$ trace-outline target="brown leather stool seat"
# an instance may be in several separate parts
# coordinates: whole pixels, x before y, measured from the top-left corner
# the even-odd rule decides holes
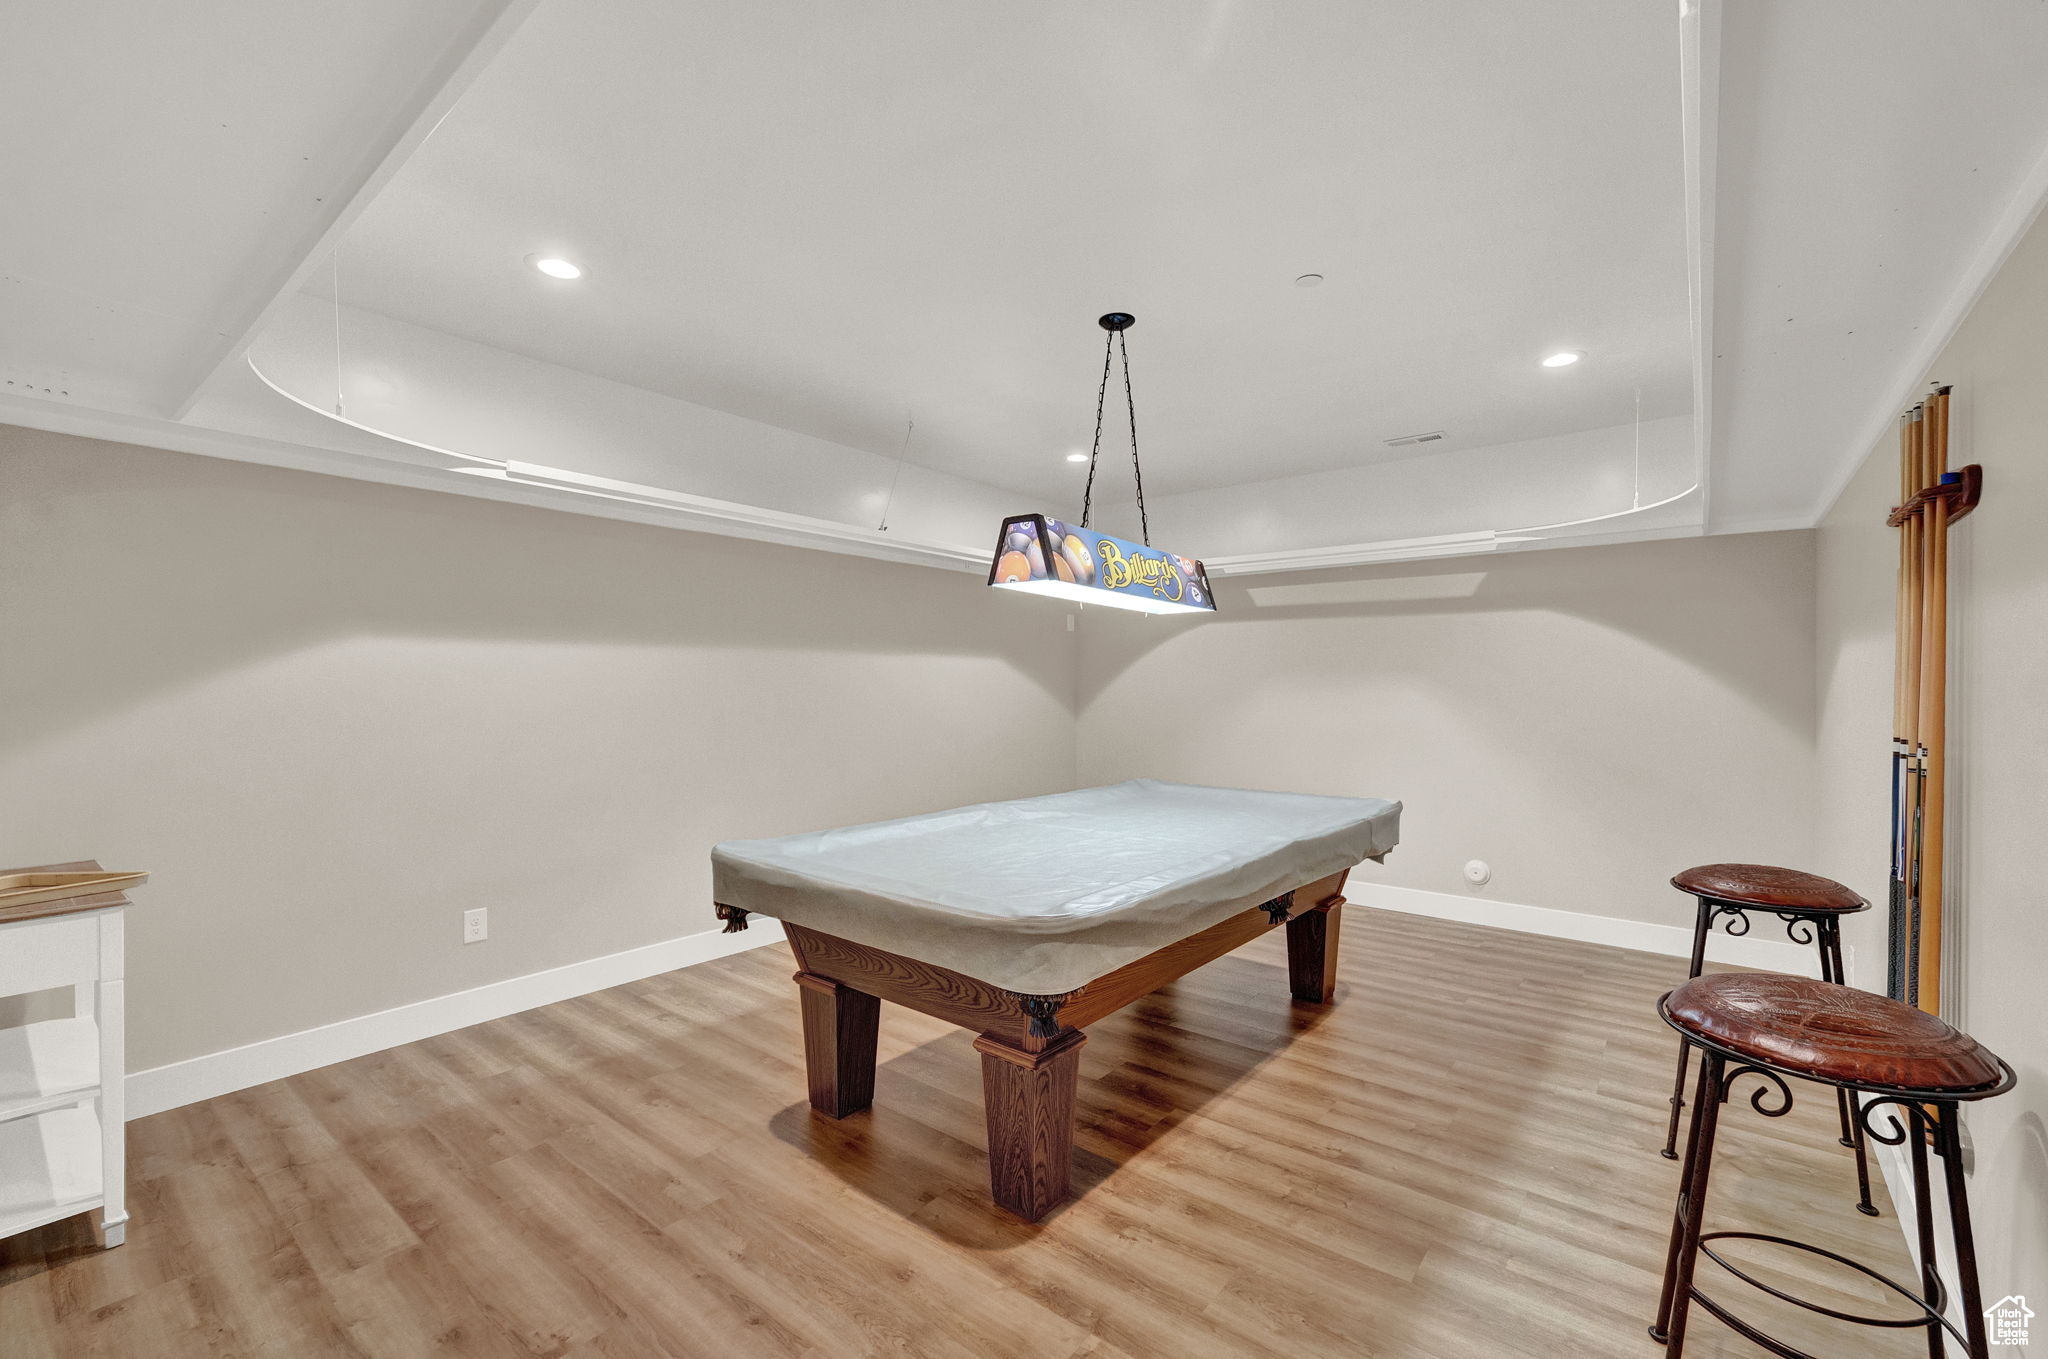
[[[1972,1038],[1933,1015],[1884,996],[1803,977],[1769,973],[1722,973],[1701,975],[1682,984],[1663,1002],[1666,1019],[1675,1027],[1741,1057],[1819,1082],[1943,1094],[1973,1091],[1997,1084],[2005,1077],[1996,1057]]]
[[[1659,1013],[1678,1032],[1685,1050],[1699,1049],[1700,1067],[1659,1306],[1650,1335],[1667,1346],[1667,1359],[1682,1359],[1693,1303],[1772,1354],[1805,1357],[1695,1285],[1697,1263],[1704,1257],[1741,1283],[1844,1323],[1887,1329],[1926,1328],[1929,1354],[1941,1359],[1951,1338],[1973,1359],[1990,1359],[1962,1157],[1961,1105],[2005,1093],[2017,1082],[2012,1068],[1967,1035],[1938,1018],[1903,1003],[1827,980],[1772,973],[1722,973],[1695,975],[1660,1000]],[[1730,1089],[1744,1079],[1764,1082],[1745,1102],[1764,1118],[1781,1118],[1793,1109],[1795,1083],[1828,1085],[1860,1151],[1864,1137],[1901,1149],[1909,1163],[1920,1271],[1917,1290],[1815,1243],[1750,1230],[1703,1230],[1717,1131],[1724,1107],[1741,1116]],[[1721,1240],[1762,1242],[1822,1257],[1868,1275],[1910,1308],[1878,1317],[1822,1306],[1762,1281],[1716,1249]],[[1955,1297],[1937,1267],[1936,1213],[1945,1210],[1949,1221]],[[1943,1193],[1933,1192],[1934,1161],[1939,1161]]]
[[[1769,910],[1853,913],[1867,908],[1868,901],[1841,883],[1813,874],[1775,866],[1738,863],[1700,865],[1680,872],[1671,879],[1672,885],[1692,896]]]

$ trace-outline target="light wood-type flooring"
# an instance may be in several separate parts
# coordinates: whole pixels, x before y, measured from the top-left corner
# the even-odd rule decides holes
[[[81,1219],[0,1243],[0,1351],[7,1359],[474,1355],[600,1358],[896,1355],[1052,1359],[1468,1355],[1645,1359],[1678,1168],[1656,1155],[1675,1046],[1651,1005],[1683,972],[1680,960],[1347,907],[1337,1003],[1324,1009],[1291,1004],[1278,931],[1092,1027],[1082,1063],[1075,1199],[1030,1227],[988,1204],[978,1061],[965,1031],[885,1005],[875,1109],[835,1125],[807,1109],[791,956],[781,944],[529,1012],[145,1119],[132,1125],[130,1244],[96,1252]],[[1813,1089],[1789,1118],[1769,1122],[1748,1111],[1743,1092],[1729,1105],[1708,1224],[1806,1236],[1905,1277],[1909,1262],[1887,1198],[1876,1221],[1853,1213],[1850,1153],[1834,1144],[1833,1101]],[[1919,1334],[1844,1330],[1740,1289],[1704,1265],[1702,1284],[1820,1355],[1924,1355]],[[1809,1293],[1889,1311],[1875,1291],[1783,1251],[1748,1257]],[[1760,1352],[1696,1312],[1692,1355]]]

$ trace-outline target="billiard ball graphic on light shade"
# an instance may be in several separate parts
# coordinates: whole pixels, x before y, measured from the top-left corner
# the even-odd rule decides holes
[[[1076,580],[1083,584],[1093,584],[1095,580],[1096,566],[1088,546],[1077,536],[1070,533],[1064,535],[1060,543],[1060,555],[1065,558],[1072,568]]]

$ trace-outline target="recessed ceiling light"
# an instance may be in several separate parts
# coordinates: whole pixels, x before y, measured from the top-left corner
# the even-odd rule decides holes
[[[1066,460],[1070,463],[1086,463],[1089,459],[1089,455],[1083,452],[1075,451],[1066,455]]]
[[[1319,285],[1323,280],[1323,275],[1311,273],[1298,276],[1295,280],[1296,287],[1311,288]]]
[[[549,256],[547,257],[530,257],[535,268],[551,277],[564,280],[578,279],[584,272],[579,266],[565,259]]]
[[[1550,368],[1559,368],[1575,364],[1584,356],[1579,352],[1573,351],[1561,351],[1552,354],[1542,360],[1542,366]]]

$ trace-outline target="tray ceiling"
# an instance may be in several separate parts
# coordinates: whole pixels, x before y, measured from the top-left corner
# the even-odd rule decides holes
[[[1100,367],[1099,311],[1126,308],[1154,525],[1177,525],[1268,570],[1366,540],[1384,557],[1449,552],[1529,522],[1585,518],[1597,530],[1695,533],[1812,524],[2048,195],[2048,4],[1986,0],[1929,25],[1915,0],[1805,0],[1796,7],[1622,0],[1417,6],[1392,0],[850,7],[800,0],[739,6],[627,0],[477,0],[224,10],[196,17],[121,0],[25,12],[0,51],[0,115],[29,134],[0,142],[0,421],[912,560],[965,561],[963,526],[1032,504],[1072,510]],[[577,259],[586,276],[558,284],[526,263],[537,252]],[[600,499],[562,489],[578,475],[653,490]],[[1441,428],[1443,442],[1389,449],[1385,441]],[[1536,365],[1561,347],[1587,355],[1562,371]],[[259,383],[247,357],[291,378]]]
[[[1166,494],[1415,456],[1384,441],[1441,428],[1440,452],[1625,423],[1691,408],[1676,19],[1666,7],[1625,0],[1425,6],[1354,3],[963,6],[948,0],[892,5],[677,5],[661,0],[547,0],[361,217],[340,252],[339,294],[348,305],[871,452],[897,455],[913,418],[912,461],[1036,497],[1067,496],[1077,483],[1064,455],[1088,444],[1101,365],[1099,312],[1127,308],[1148,487]],[[586,277],[560,286],[527,266],[534,251],[575,259]],[[1556,349],[1586,351],[1571,371],[1537,366]]]

